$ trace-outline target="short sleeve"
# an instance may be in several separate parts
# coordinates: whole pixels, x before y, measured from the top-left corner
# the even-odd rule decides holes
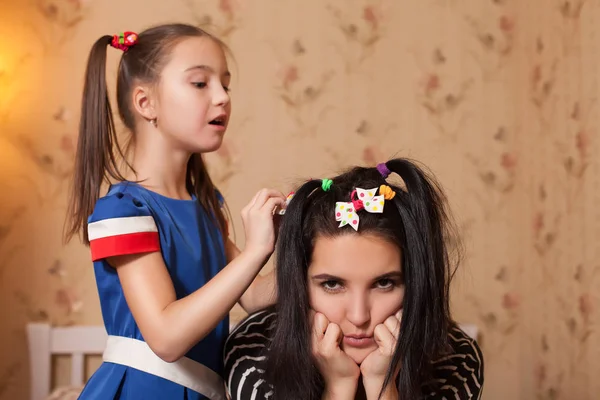
[[[148,207],[139,200],[127,193],[118,192],[99,199],[92,214],[88,219],[88,235],[91,253],[93,261],[115,256],[153,252],[160,251],[160,243],[157,225]]]

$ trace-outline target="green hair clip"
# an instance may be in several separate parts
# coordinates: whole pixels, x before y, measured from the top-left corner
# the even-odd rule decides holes
[[[321,186],[324,192],[325,190],[325,192],[329,191],[333,183],[334,182],[330,179],[323,179],[322,182],[322,186]]]

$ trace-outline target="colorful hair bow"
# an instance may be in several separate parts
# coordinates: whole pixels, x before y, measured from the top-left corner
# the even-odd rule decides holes
[[[132,46],[136,44],[138,40],[138,36],[137,33],[133,32],[126,31],[113,36],[113,38],[111,42],[111,46],[115,48],[119,49],[125,52]]]
[[[384,208],[385,200],[383,195],[375,196],[377,188],[368,190],[357,188],[351,195],[351,202],[336,202],[335,217],[340,223],[339,227],[349,225],[357,231],[359,224],[359,218],[357,211],[364,208],[367,211],[371,213],[382,213]],[[356,194],[357,199],[353,199]]]

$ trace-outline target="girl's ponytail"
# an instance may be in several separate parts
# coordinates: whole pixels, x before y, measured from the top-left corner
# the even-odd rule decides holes
[[[118,145],[112,110],[107,91],[106,72],[107,47],[112,43],[113,36],[106,36],[102,37],[95,42],[89,54],[85,76],[77,149],[74,170],[74,177],[71,192],[65,229],[65,237],[67,241],[81,231],[85,244],[89,243],[87,232],[87,219],[92,212],[99,195],[103,181],[111,178],[119,180],[124,180],[118,169],[115,147],[122,156],[121,150]]]

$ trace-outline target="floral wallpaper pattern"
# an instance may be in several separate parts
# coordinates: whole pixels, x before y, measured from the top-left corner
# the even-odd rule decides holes
[[[0,302],[8,307],[0,307],[0,399],[25,399],[28,395],[28,366],[25,323],[42,320],[58,325],[102,323],[88,250],[75,241],[63,245],[61,235],[75,146],[81,88],[88,49],[100,35],[144,28],[160,22],[179,21],[200,24],[221,37],[232,49],[234,116],[223,147],[207,157],[212,173],[233,211],[238,243],[243,246],[239,211],[255,191],[266,184],[287,191],[299,178],[332,174],[353,163],[370,165],[400,154],[427,164],[445,187],[467,251],[453,288],[453,308],[457,321],[476,324],[481,330],[480,342],[486,358],[485,399],[596,399],[600,388],[597,372],[600,367],[600,263],[600,184],[599,107],[600,1],[570,0],[427,0],[407,3],[388,0],[310,0],[299,2],[217,0],[140,1],[36,0],[0,3],[0,178],[4,188],[0,201]],[[117,53],[109,50],[109,71],[115,71]],[[58,369],[56,385],[67,382],[68,372]],[[244,316],[236,307],[233,319]],[[114,72],[107,79],[114,84]]]

